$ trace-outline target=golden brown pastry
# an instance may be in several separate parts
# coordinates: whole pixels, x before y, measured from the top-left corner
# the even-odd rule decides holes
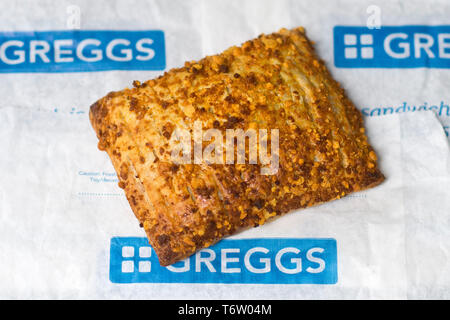
[[[90,119],[99,139],[99,148],[109,154],[132,209],[147,235],[163,266],[169,265],[242,229],[264,224],[269,218],[294,210],[341,198],[350,193],[378,185],[385,179],[377,166],[377,156],[367,141],[361,115],[316,55],[302,27],[258,37],[238,47],[231,47],[221,54],[207,57],[197,62],[186,62],[184,67],[170,70],[158,78],[141,84],[135,80],[133,88],[110,93],[91,106]],[[174,144],[172,135],[177,128],[193,131],[194,121],[201,121],[203,131],[214,127],[224,132],[228,129],[279,129],[279,167],[275,174],[261,174],[262,164],[216,164],[200,163],[175,164],[171,155]]]

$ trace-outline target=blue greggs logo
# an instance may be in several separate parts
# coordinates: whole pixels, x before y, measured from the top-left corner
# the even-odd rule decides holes
[[[358,26],[338,26],[334,27],[334,59],[336,67],[345,68],[416,68],[420,67],[435,68],[450,68],[450,25],[438,26],[423,26],[383,26],[379,29],[370,29],[366,27]]]
[[[337,255],[336,240],[325,238],[314,239],[292,238],[231,239],[225,239],[211,247],[203,249],[186,259],[167,267],[160,266],[157,256],[149,244],[147,238],[133,237],[113,237],[110,243],[110,280],[114,283],[250,283],[273,284],[335,284],[337,280]]]
[[[68,30],[66,31],[42,31],[20,32],[0,32],[0,73],[37,72],[84,72],[114,70],[164,70],[166,65],[164,32],[159,30],[135,31]]]

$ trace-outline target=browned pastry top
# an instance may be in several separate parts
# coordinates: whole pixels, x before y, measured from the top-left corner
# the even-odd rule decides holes
[[[135,80],[133,88],[110,93],[91,106],[90,119],[99,139],[99,148],[108,152],[133,211],[144,228],[161,264],[169,265],[241,229],[263,224],[271,217],[293,210],[340,198],[347,194],[374,186],[382,182],[384,178],[377,167],[377,156],[367,141],[361,115],[316,55],[302,28],[284,30],[246,42],[240,47],[231,47],[221,54],[207,57],[197,62],[187,62],[184,67],[171,70],[158,78],[141,83]],[[279,129],[279,171],[273,175],[261,175],[260,170],[261,164],[175,164],[171,161],[172,133],[177,128],[192,130],[195,120],[201,121],[204,130],[215,128],[222,130],[239,128],[246,129]]]

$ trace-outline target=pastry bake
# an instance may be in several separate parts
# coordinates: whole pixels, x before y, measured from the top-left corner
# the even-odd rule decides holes
[[[304,208],[340,198],[351,193],[373,187],[381,183],[384,178],[377,165],[377,157],[366,136],[361,113],[348,98],[316,54],[302,27],[257,37],[220,54],[206,57],[199,61],[186,62],[183,67],[170,70],[159,77],[142,83],[135,81],[132,88],[110,93],[92,105],[90,109],[90,120],[99,140],[98,148],[107,152],[111,159],[132,210],[145,232],[162,265],[170,265],[240,230],[261,225],[272,218],[296,209]],[[224,133],[231,129],[263,129],[268,131],[267,143],[272,142],[271,130],[276,129],[278,133],[277,169],[263,175],[261,162],[249,163],[249,152],[244,153],[246,163],[218,163],[191,161],[183,163],[172,161],[177,129],[193,132],[195,123],[201,123],[202,130],[216,129]],[[209,144],[205,141],[201,148]]]

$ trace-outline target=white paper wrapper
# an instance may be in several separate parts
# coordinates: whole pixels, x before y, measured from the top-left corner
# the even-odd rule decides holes
[[[387,179],[383,184],[373,189],[316,207],[292,213],[265,225],[239,234],[231,238],[332,238],[336,240],[338,256],[338,282],[330,285],[295,284],[115,284],[109,280],[109,241],[114,236],[144,236],[121,190],[114,181],[113,170],[106,155],[96,149],[96,138],[85,115],[26,110],[9,107],[0,110],[0,145],[8,150],[8,157],[1,157],[2,181],[0,185],[1,203],[0,248],[1,257],[0,292],[1,297],[48,298],[229,298],[233,299],[254,298],[411,298],[448,297],[450,278],[446,270],[450,256],[450,204],[446,195],[450,187],[449,146],[442,129],[433,113],[402,115],[368,118],[366,124],[370,140],[380,157],[380,165]]]
[[[380,8],[382,25],[446,24],[450,6],[444,1],[423,2],[419,1],[335,1],[109,1],[14,1],[0,5],[0,31],[49,30],[66,30],[68,5],[76,5],[81,11],[81,30],[164,30],[166,45],[166,69],[182,66],[185,61],[216,53],[261,34],[302,25],[336,78],[340,81],[350,97],[367,115],[365,121],[370,142],[377,152],[386,181],[376,188],[316,207],[291,213],[261,227],[237,234],[229,239],[332,239],[336,242],[337,261],[335,282],[327,284],[244,283],[176,283],[116,283],[111,274],[111,244],[114,237],[146,237],[132,213],[106,154],[97,150],[97,140],[88,120],[88,106],[108,92],[130,86],[133,80],[144,80],[158,76],[163,71],[120,71],[65,73],[5,73],[0,75],[0,147],[3,152],[0,162],[0,298],[45,298],[264,299],[361,299],[450,298],[450,277],[448,273],[450,257],[450,152],[445,130],[450,124],[445,106],[450,104],[448,69],[412,68],[394,69],[354,69],[336,68],[333,63],[333,27],[337,25],[365,25],[368,18],[367,8],[373,4]],[[405,101],[409,105],[444,105],[436,112],[415,110],[378,116],[376,108],[401,107]],[[197,282],[205,282],[212,277],[205,271]],[[246,268],[242,261],[230,265]],[[157,270],[153,260],[152,272]]]

